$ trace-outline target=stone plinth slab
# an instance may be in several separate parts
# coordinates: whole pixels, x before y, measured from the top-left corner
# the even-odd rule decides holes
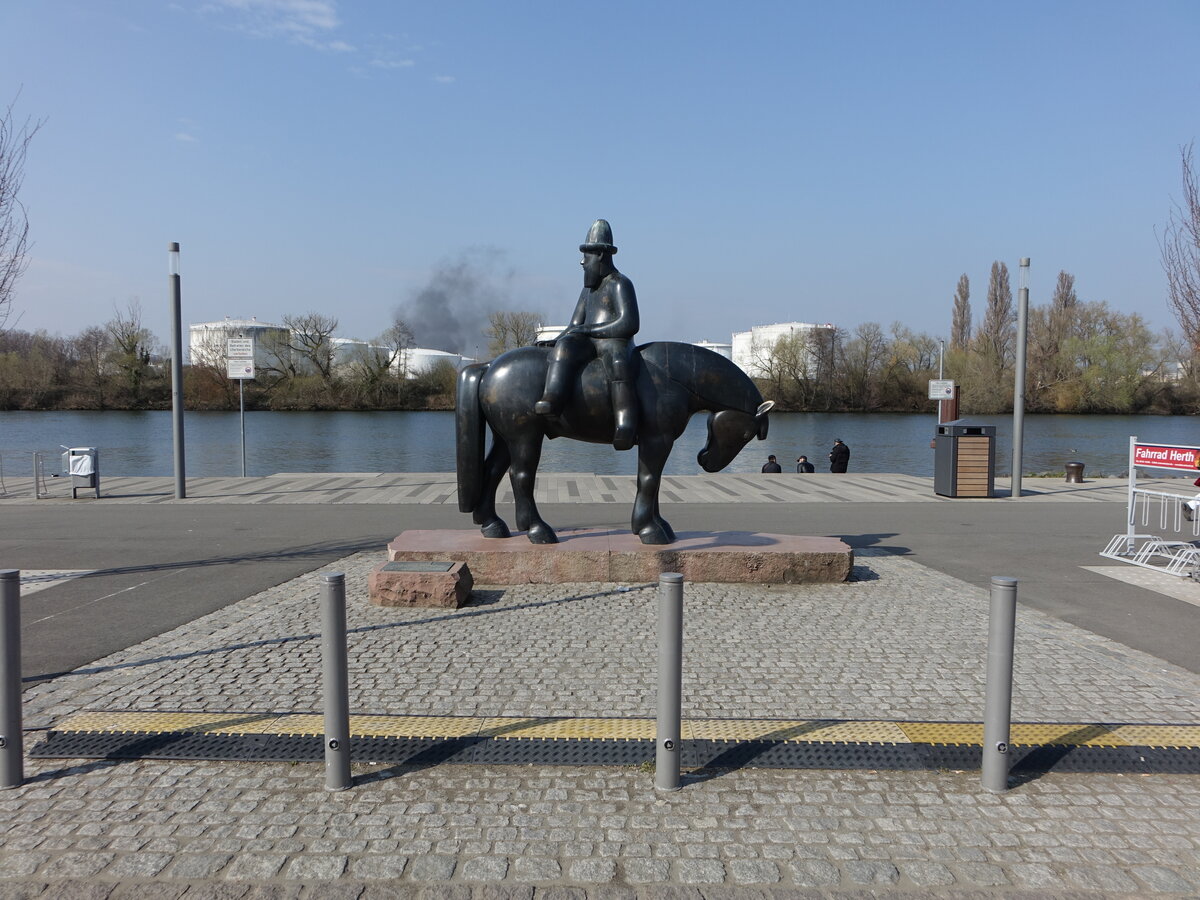
[[[681,532],[671,545],[646,545],[630,532],[592,528],[559,531],[559,544],[532,545],[523,533],[507,539],[489,539],[472,530],[412,530],[404,532],[387,546],[390,561],[455,560],[467,563],[474,579],[481,584],[546,584],[568,582],[652,582],[665,572],[678,572],[693,582],[798,584],[845,582],[853,565],[853,550],[838,538],[741,532]]]
[[[441,560],[425,559],[426,564],[408,565],[392,560],[375,567],[368,575],[368,588],[369,602],[373,605],[387,607],[416,607],[459,608],[466,602],[473,586],[473,576],[465,562],[449,560],[443,556]]]

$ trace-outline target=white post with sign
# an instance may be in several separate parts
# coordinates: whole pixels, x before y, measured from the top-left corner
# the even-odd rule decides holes
[[[928,399],[938,401],[937,426],[943,422],[942,409],[942,401],[954,398],[955,383],[952,379],[939,379],[928,380]],[[935,434],[939,433],[935,426]]]
[[[227,339],[227,376],[231,379],[237,380],[239,384],[239,400],[241,443],[241,477],[246,477],[245,430],[244,407],[244,380],[255,378],[254,338],[239,337]]]

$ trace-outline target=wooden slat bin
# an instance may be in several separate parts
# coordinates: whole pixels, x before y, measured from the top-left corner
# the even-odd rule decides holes
[[[935,494],[954,498],[988,498],[993,495],[995,463],[995,426],[973,425],[957,420],[940,424],[935,438]]]

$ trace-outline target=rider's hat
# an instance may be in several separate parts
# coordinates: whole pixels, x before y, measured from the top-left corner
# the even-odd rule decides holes
[[[618,248],[612,244],[612,232],[610,224],[605,219],[597,219],[590,228],[585,243],[580,245],[580,252],[605,253],[615,254]]]

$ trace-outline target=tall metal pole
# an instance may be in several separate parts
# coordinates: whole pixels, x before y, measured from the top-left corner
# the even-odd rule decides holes
[[[986,674],[983,749],[982,758],[982,786],[989,791],[1000,792],[1007,790],[1011,760],[1009,753],[1015,616],[1017,593],[1017,579],[995,576],[991,580],[989,627]]]
[[[330,573],[323,576],[321,600],[321,643],[326,783],[326,789],[332,791],[347,790],[351,785],[347,647],[346,643],[345,598],[344,573]]]
[[[1026,368],[1026,350],[1028,307],[1028,275],[1030,262],[1030,258],[1021,258],[1018,297],[1018,312],[1014,391],[1013,435],[1012,456],[1012,485],[1011,496],[1014,500],[1022,495],[1022,470],[1024,399]]]
[[[667,792],[680,790],[681,731],[683,575],[678,573],[662,573],[659,582],[658,613],[658,671],[655,788]]]
[[[240,418],[241,440],[241,476],[246,478],[246,453],[245,430],[244,407],[244,379],[238,379],[239,385],[239,404]]]
[[[945,339],[939,339],[939,380],[944,379],[944,359]],[[944,400],[939,398],[937,410],[937,425],[940,425],[945,420],[944,415]],[[937,433],[937,428],[935,425],[935,436]]]
[[[172,310],[172,359],[171,363],[173,451],[174,457],[175,499],[186,499],[185,451],[184,442],[182,355],[181,294],[179,256],[180,244],[172,241],[169,245],[169,274]]]
[[[2,570],[0,574],[0,789],[20,786],[23,782],[23,734],[21,700],[20,582],[18,570]]]

